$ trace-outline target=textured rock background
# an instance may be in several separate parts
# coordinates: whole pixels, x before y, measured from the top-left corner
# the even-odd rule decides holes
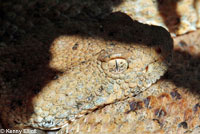
[[[169,30],[169,32],[173,35],[178,35],[186,33],[190,31],[193,31],[200,27],[200,17],[199,19],[200,13],[200,1],[198,0],[122,0],[121,4],[118,6],[113,8],[113,11],[121,11],[131,16],[134,20],[138,20],[140,22],[149,24],[158,25],[164,27]]]

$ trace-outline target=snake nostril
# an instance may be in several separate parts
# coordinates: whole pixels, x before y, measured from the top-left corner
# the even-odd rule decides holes
[[[159,47],[155,49],[158,54],[162,53],[161,47],[160,49]]]
[[[146,66],[145,71],[147,72],[149,68],[149,66]]]

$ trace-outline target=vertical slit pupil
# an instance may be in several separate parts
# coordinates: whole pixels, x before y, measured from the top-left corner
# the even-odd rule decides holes
[[[117,60],[115,60],[116,70],[117,71],[119,71],[119,69],[118,65]]]

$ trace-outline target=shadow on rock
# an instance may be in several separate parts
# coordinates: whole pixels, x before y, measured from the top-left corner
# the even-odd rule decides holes
[[[158,6],[158,10],[163,19],[165,24],[169,30],[170,32],[175,33],[176,33],[176,32],[180,25],[180,20],[181,16],[179,14],[177,10],[177,2],[180,0],[157,0]]]

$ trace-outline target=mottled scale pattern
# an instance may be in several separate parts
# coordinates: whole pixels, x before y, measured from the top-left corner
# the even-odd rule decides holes
[[[145,134],[156,133],[161,134],[176,133],[181,134],[194,132],[200,129],[199,127],[200,121],[199,119],[200,115],[200,108],[199,99],[198,95],[193,95],[188,89],[182,88],[178,88],[172,83],[165,80],[161,80],[151,86],[148,90],[143,92],[136,97],[127,99],[123,101],[117,102],[106,106],[83,117],[78,120],[73,122],[64,128],[59,131],[59,134],[66,133],[72,134],[73,133],[79,133],[81,134],[92,133],[90,134],[97,133],[101,134],[106,133],[113,134],[118,133],[133,134],[131,133],[139,134],[143,133]]]
[[[31,99],[22,98],[22,91],[17,94],[12,94],[12,90],[6,89],[1,91],[1,114],[1,118],[4,126],[11,127],[29,127],[45,129],[54,129],[59,128],[64,125],[69,121],[72,121],[78,117],[80,117],[87,113],[89,113],[101,106],[132,96],[136,95],[143,91],[162,76],[167,69],[171,56],[172,41],[169,35],[167,38],[169,44],[159,44],[155,46],[146,46],[142,44],[129,44],[112,41],[112,44],[106,41],[90,38],[86,38],[75,36],[62,36],[54,41],[50,50],[52,54],[52,59],[50,63],[51,68],[64,71],[55,79],[45,85],[41,91]],[[122,72],[118,70],[119,66],[116,60],[123,61],[128,65],[122,68]],[[116,62],[113,67],[114,71],[109,69],[110,61],[114,61]],[[170,54],[168,57],[163,57],[162,53]],[[33,105],[31,110],[29,106],[30,102]],[[158,49],[163,52],[157,52]],[[30,93],[27,92],[27,98]],[[88,56],[84,54],[88,52]],[[9,115],[9,120],[6,119]]]
[[[199,55],[200,49],[200,44],[199,40],[200,34],[200,30],[196,30],[198,31],[188,34],[184,35],[174,38],[174,45],[173,58],[172,63],[168,70],[166,74],[162,79],[158,81],[149,88],[140,94],[134,97],[131,97],[122,101],[110,104],[98,109],[92,113],[80,118],[66,126],[59,131],[59,134],[70,133],[78,133],[82,134],[87,133],[97,133],[101,134],[107,133],[111,134],[117,133],[122,134],[120,133],[133,134],[131,133],[142,134],[140,133],[149,134],[155,133],[162,134],[184,134],[200,134],[200,110],[199,108],[200,100],[199,96],[200,92],[199,88],[200,86],[199,80],[200,76],[199,72],[200,68]]]

